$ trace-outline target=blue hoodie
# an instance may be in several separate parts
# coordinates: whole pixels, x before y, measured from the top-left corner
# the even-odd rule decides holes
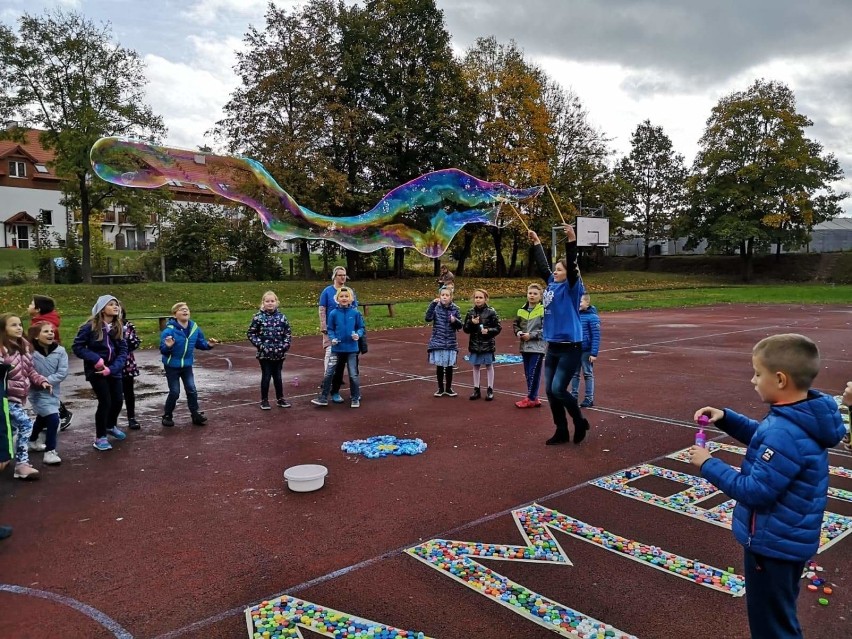
[[[579,312],[580,299],[585,290],[576,265],[577,253],[577,245],[576,241],[566,243],[566,261],[569,266],[566,281],[556,282],[541,244],[533,246],[533,253],[540,276],[548,283],[542,298],[544,309],[543,337],[545,342],[570,343],[580,343],[584,339]]]
[[[600,339],[600,330],[601,324],[597,309],[593,306],[589,306],[587,309],[578,311],[583,331],[583,336],[582,351],[591,353],[592,356],[597,357],[599,353]]]
[[[725,408],[725,417],[713,424],[748,446],[741,472],[717,458],[708,459],[700,469],[701,475],[738,503],[734,509],[733,530],[736,539],[756,554],[787,561],[808,561],[818,550],[829,482],[827,449],[841,442],[845,429],[834,397],[810,390],[806,400],[784,405],[772,405],[768,414],[760,423]]]

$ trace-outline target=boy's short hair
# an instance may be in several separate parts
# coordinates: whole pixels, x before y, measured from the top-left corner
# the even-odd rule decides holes
[[[758,358],[767,369],[773,372],[782,372],[788,375],[792,382],[798,390],[808,390],[820,370],[820,355],[817,345],[810,339],[804,335],[790,333],[770,336],[759,341],[753,348],[753,357]]]
[[[182,307],[187,307],[188,309],[188,305],[186,302],[180,301],[182,302],[176,302],[171,308],[171,315],[175,315],[178,310]]]
[[[339,295],[344,292],[348,293],[350,297],[350,299],[354,299],[354,295],[352,289],[348,287],[344,286],[337,290],[334,297],[335,301],[338,301]]]
[[[590,294],[588,293],[583,293],[580,298],[590,302]]]
[[[527,290],[533,289],[537,290],[541,293],[543,291],[543,287],[540,284],[536,283],[532,283],[527,286]]]

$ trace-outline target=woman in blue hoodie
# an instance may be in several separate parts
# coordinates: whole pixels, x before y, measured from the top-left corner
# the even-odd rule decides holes
[[[160,348],[169,390],[161,422],[164,427],[174,427],[173,413],[180,395],[180,386],[182,381],[187,397],[187,404],[191,414],[192,423],[201,426],[207,422],[207,418],[199,409],[198,397],[193,374],[194,352],[195,348],[202,350],[211,350],[219,341],[206,338],[198,325],[190,319],[190,310],[186,302],[178,302],[173,305],[171,310],[173,317],[169,319],[165,328],[161,333]]]
[[[589,428],[589,423],[583,416],[577,401],[569,391],[570,382],[581,361],[583,334],[579,313],[580,299],[584,291],[576,261],[577,257],[576,233],[569,224],[565,227],[566,237],[566,257],[558,260],[552,272],[536,232],[529,231],[529,238],[533,245],[533,252],[540,275],[548,283],[543,296],[544,313],[543,337],[547,345],[544,365],[546,393],[556,428],[555,434],[545,442],[548,446],[570,442],[566,411],[573,421],[575,428],[574,441],[578,444],[584,439]]]

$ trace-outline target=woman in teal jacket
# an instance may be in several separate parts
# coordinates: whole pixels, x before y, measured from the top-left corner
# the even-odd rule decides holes
[[[182,381],[187,397],[187,404],[191,414],[192,423],[199,426],[206,424],[207,418],[199,409],[198,397],[193,374],[194,349],[210,350],[219,342],[214,339],[207,339],[197,324],[190,319],[190,310],[186,302],[177,302],[171,309],[173,317],[168,320],[166,327],[161,333],[160,350],[169,388],[169,392],[165,404],[162,425],[168,427],[175,426],[172,415],[180,395],[180,385]]]

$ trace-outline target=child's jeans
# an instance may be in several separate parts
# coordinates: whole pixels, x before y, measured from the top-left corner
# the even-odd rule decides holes
[[[187,405],[192,415],[199,413],[199,407],[197,391],[195,384],[193,370],[192,366],[177,368],[166,366],[165,370],[169,391],[164,408],[164,414],[169,416],[173,413],[180,395],[180,385],[182,381],[187,398]]]
[[[60,422],[60,418],[58,413],[44,416],[37,416],[34,421],[32,431],[29,440],[36,441],[43,429],[46,433],[46,450],[56,450],[57,446],[57,435]]]
[[[527,398],[531,401],[535,401],[538,397],[541,378],[542,367],[544,360],[544,353],[531,353],[523,352],[522,356],[525,376],[527,384]]]
[[[581,357],[580,366],[574,374],[571,384],[571,394],[576,398],[578,397],[580,380],[580,373],[582,372],[585,385],[585,393],[584,400],[590,402],[594,401],[594,373],[593,371],[594,363],[590,361],[591,352],[582,352]]]
[[[32,432],[33,425],[22,405],[16,402],[8,401],[9,415],[12,428],[12,432],[13,436],[17,435],[17,439],[15,445],[15,464],[29,464],[28,447],[29,438]]]
[[[342,379],[342,367],[347,365],[349,373],[351,399],[360,401],[361,397],[360,392],[359,371],[358,366],[358,357],[359,353],[355,352],[348,353],[343,352],[341,353],[332,353],[323,381],[320,397],[324,399],[328,399],[329,393],[332,389],[332,383],[334,380],[336,371],[340,366],[340,378]]]
[[[801,581],[801,577],[805,562],[787,561],[765,557],[744,549],[745,561],[746,603],[752,639],[801,639],[803,635],[797,616],[797,601]]]

